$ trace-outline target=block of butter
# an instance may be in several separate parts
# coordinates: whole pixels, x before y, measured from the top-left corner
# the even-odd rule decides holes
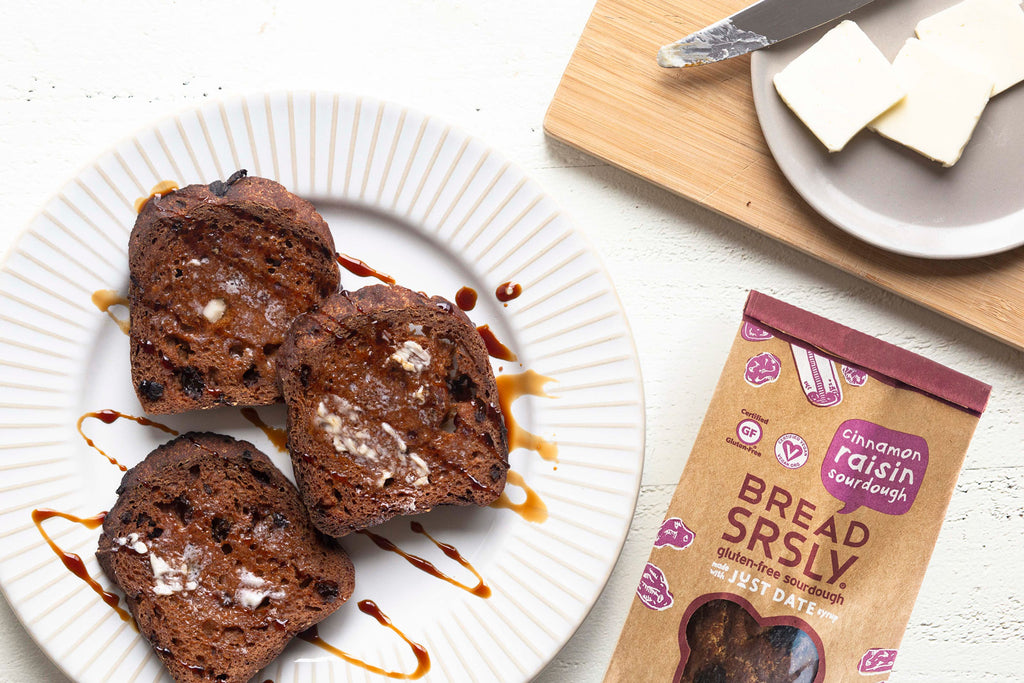
[[[994,82],[993,96],[1024,80],[1024,12],[1015,0],[965,0],[960,3],[919,22],[915,30],[918,37],[962,66],[989,75]]]
[[[829,31],[816,43],[795,59],[774,77],[774,84],[781,98],[831,152],[840,151],[857,132],[903,97],[907,93],[892,66],[871,40],[853,21],[845,20]]]
[[[908,93],[906,97],[869,124],[870,128],[885,137],[900,143],[948,167],[958,161],[988,101],[994,83],[991,77],[966,68],[951,60],[927,43],[913,38],[907,40],[893,64]]]

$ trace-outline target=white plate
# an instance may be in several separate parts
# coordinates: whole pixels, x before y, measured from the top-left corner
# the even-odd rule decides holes
[[[396,277],[401,285],[451,298],[465,284],[481,293],[473,321],[489,324],[523,364],[497,363],[507,374],[530,369],[558,380],[547,387],[553,398],[522,397],[513,408],[524,428],[558,442],[558,467],[521,448],[511,454],[512,465],[547,504],[551,517],[537,525],[506,509],[443,509],[418,518],[436,538],[453,544],[478,568],[495,593],[486,601],[431,577],[359,536],[344,539],[358,572],[354,599],[323,623],[319,632],[326,641],[386,669],[412,672],[416,662],[409,647],[356,608],[356,600],[372,599],[413,639],[427,646],[433,664],[427,680],[525,681],[535,675],[573,634],[596,600],[620,552],[634,509],[642,469],[644,426],[643,396],[635,350],[619,301],[599,260],[543,191],[495,151],[437,120],[392,104],[324,93],[294,93],[241,99],[182,114],[128,140],[84,170],[45,206],[13,249],[0,276],[0,585],[20,619],[51,658],[76,682],[170,680],[142,638],[60,563],[29,520],[33,508],[51,507],[84,517],[110,508],[121,473],[81,441],[74,423],[85,412],[106,408],[142,414],[130,383],[127,337],[89,301],[95,289],[127,289],[127,237],[136,215],[132,203],[163,179],[208,183],[241,168],[276,180],[315,203],[333,229],[338,249]],[[377,679],[304,642],[296,641],[261,676],[279,682]],[[170,417],[163,421],[178,429],[210,429],[254,441],[290,476],[288,459],[232,408]],[[84,427],[108,452],[130,467],[167,436],[122,420],[108,426],[92,420]],[[472,579],[422,537],[410,532],[408,517],[381,527],[380,533],[459,578]],[[65,549],[82,555],[91,574],[109,587],[93,556],[98,533],[55,519],[46,528]],[[523,284],[522,296],[503,308],[492,293],[505,280]],[[258,409],[268,423],[284,426],[283,407]],[[369,283],[342,271],[343,283],[352,289]]]
[[[872,244],[902,254],[930,258],[964,258],[997,253],[1024,244],[1024,126],[1019,125],[1024,112],[1024,85],[1015,87],[991,99],[960,161],[950,169],[868,131],[862,131],[840,153],[830,154],[776,95],[772,77],[835,25],[838,21],[753,54],[751,69],[754,100],[761,127],[778,165],[799,194],[816,210],[839,227]],[[891,61],[907,38],[912,37],[917,21],[954,4],[958,0],[878,0],[851,15]]]

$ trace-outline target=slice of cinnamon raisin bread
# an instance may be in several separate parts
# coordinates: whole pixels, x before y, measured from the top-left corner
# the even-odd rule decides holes
[[[271,180],[246,176],[242,170],[224,182],[191,186],[148,201],[140,212],[129,241],[129,292],[132,381],[142,406],[149,413],[176,413],[220,405],[264,405],[280,400],[274,373],[274,357],[293,318],[337,290],[339,279],[332,236],[326,223],[311,205]]]
[[[282,651],[292,637],[328,616],[350,597],[353,589],[353,565],[343,550],[313,528],[295,487],[251,443],[212,433],[189,433],[162,445],[125,475],[117,491],[119,498],[106,516],[96,555],[105,574],[121,588],[139,629],[176,681],[216,681],[244,683]]]
[[[288,411],[288,444],[298,485],[315,526],[334,537],[380,523],[397,515],[421,513],[439,505],[486,505],[495,500],[504,488],[508,463],[507,433],[498,407],[497,390],[486,347],[475,328],[463,312],[441,297],[430,298],[401,287],[378,285],[329,297],[318,309],[297,318],[279,354],[278,373]]]

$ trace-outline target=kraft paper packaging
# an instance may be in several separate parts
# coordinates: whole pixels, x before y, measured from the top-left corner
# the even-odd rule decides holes
[[[740,329],[643,574],[606,677],[605,682],[664,681],[707,683],[806,683],[826,681],[883,682],[891,670],[972,434],[989,397],[990,387],[925,358],[752,291]]]

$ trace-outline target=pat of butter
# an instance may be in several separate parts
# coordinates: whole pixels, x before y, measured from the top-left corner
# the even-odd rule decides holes
[[[227,308],[226,303],[223,299],[215,298],[209,301],[205,306],[202,313],[207,320],[212,323],[218,322],[223,316]]]
[[[994,81],[993,96],[1024,80],[1024,12],[1014,0],[965,0],[960,3],[919,22],[916,28],[917,37],[944,53],[949,60],[954,60],[964,67],[986,74]]]
[[[869,127],[885,137],[900,143],[948,167],[958,161],[989,99],[993,81],[990,77],[962,67],[926,43],[912,38],[907,40],[893,64],[908,92],[906,97],[871,123]]]
[[[774,77],[774,84],[781,98],[832,153],[841,150],[857,132],[907,94],[892,66],[870,39],[854,22],[846,20],[837,25]]]

